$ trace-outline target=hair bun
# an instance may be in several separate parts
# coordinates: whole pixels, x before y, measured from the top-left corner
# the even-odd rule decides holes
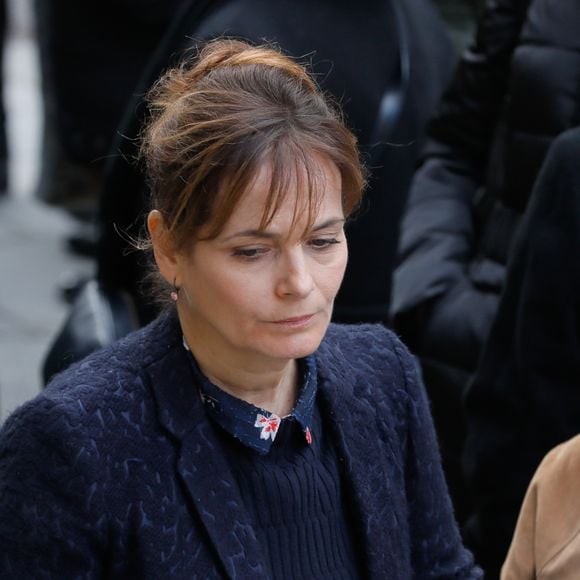
[[[190,70],[189,79],[202,78],[217,70],[224,68],[243,66],[261,66],[275,68],[300,81],[312,91],[318,90],[315,83],[302,66],[280,53],[277,49],[266,46],[253,46],[245,41],[221,38],[207,43],[198,54],[197,62]]]

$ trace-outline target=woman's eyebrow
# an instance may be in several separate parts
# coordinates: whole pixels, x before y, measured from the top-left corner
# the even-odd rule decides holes
[[[237,232],[225,238],[224,242],[237,238],[249,237],[254,238],[271,239],[281,237],[279,233],[256,229],[250,229]],[[314,226],[311,231],[316,232],[337,225],[342,224],[346,221],[344,217],[331,218],[321,223]]]

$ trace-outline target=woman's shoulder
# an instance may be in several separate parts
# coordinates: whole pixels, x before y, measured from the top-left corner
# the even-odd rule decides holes
[[[566,470],[572,468],[580,468],[580,433],[574,437],[554,447],[545,457],[542,462],[539,472],[546,471],[550,473],[561,470]]]
[[[580,478],[580,435],[561,444],[548,453],[540,465],[534,477],[534,485],[537,491],[538,519],[539,532],[538,545],[544,551],[537,556],[546,569],[567,565],[569,570],[578,570],[577,566],[580,561],[580,495],[578,491],[578,482]],[[576,563],[574,568],[569,568],[571,561]]]
[[[393,387],[405,387],[416,373],[416,367],[413,357],[397,336],[383,325],[379,324],[361,324],[353,325],[331,324],[318,354],[321,365],[335,369],[335,374],[346,377],[350,371],[359,376],[364,376],[372,382],[373,378],[383,384],[389,383]]]
[[[396,343],[400,343],[399,339],[393,332],[383,325],[378,323],[344,324],[331,323],[329,326],[323,343],[330,344],[334,347],[339,346],[347,350],[358,351],[363,349],[368,352],[381,351],[387,348],[394,348]]]
[[[577,483],[580,478],[580,434],[573,438],[555,447],[544,457],[534,476],[533,482],[537,487],[539,493],[544,495],[540,498],[549,501],[553,498],[558,500],[559,505],[568,510],[574,505],[580,519],[580,497],[577,492]],[[571,503],[566,503],[569,499]]]
[[[117,418],[131,414],[134,407],[146,405],[150,396],[143,380],[144,370],[151,364],[165,355],[178,340],[179,335],[167,331],[167,320],[158,319],[146,327],[131,334],[112,345],[90,355],[55,376],[39,394],[16,410],[7,420],[3,432],[24,429],[48,430],[55,433],[72,435],[99,431],[104,434],[119,422]]]
[[[373,359],[377,358],[381,359],[408,360],[411,356],[407,349],[395,333],[381,324],[331,324],[321,347],[333,351],[339,350],[344,356],[357,358],[361,357]]]
[[[544,457],[531,482],[524,500],[511,546],[502,570],[502,580],[507,580],[533,574],[533,569],[541,578],[575,578],[580,560],[580,496],[578,492],[578,481],[580,477],[580,435],[555,447]]]
[[[331,323],[328,328],[325,340],[348,340],[349,338],[354,336],[363,338],[368,337],[379,337],[394,336],[394,333],[382,324],[378,323],[340,324],[342,323]]]

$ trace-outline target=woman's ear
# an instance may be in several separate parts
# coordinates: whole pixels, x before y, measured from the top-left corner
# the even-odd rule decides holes
[[[155,260],[161,274],[169,284],[173,284],[179,277],[178,254],[169,238],[162,215],[158,210],[153,210],[148,214],[147,221],[147,226],[152,245]]]

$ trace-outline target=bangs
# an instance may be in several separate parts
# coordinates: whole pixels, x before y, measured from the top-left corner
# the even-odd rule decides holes
[[[327,173],[324,168],[325,163],[336,164],[329,156],[312,148],[299,145],[295,140],[286,138],[275,142],[268,151],[248,156],[239,164],[224,173],[206,228],[206,233],[197,239],[208,240],[217,237],[222,231],[238,204],[243,203],[244,196],[255,187],[260,171],[267,171],[268,189],[258,229],[265,230],[272,221],[290,194],[294,197],[294,208],[290,231],[294,231],[298,224],[303,224],[302,236],[314,227],[326,189]]]

